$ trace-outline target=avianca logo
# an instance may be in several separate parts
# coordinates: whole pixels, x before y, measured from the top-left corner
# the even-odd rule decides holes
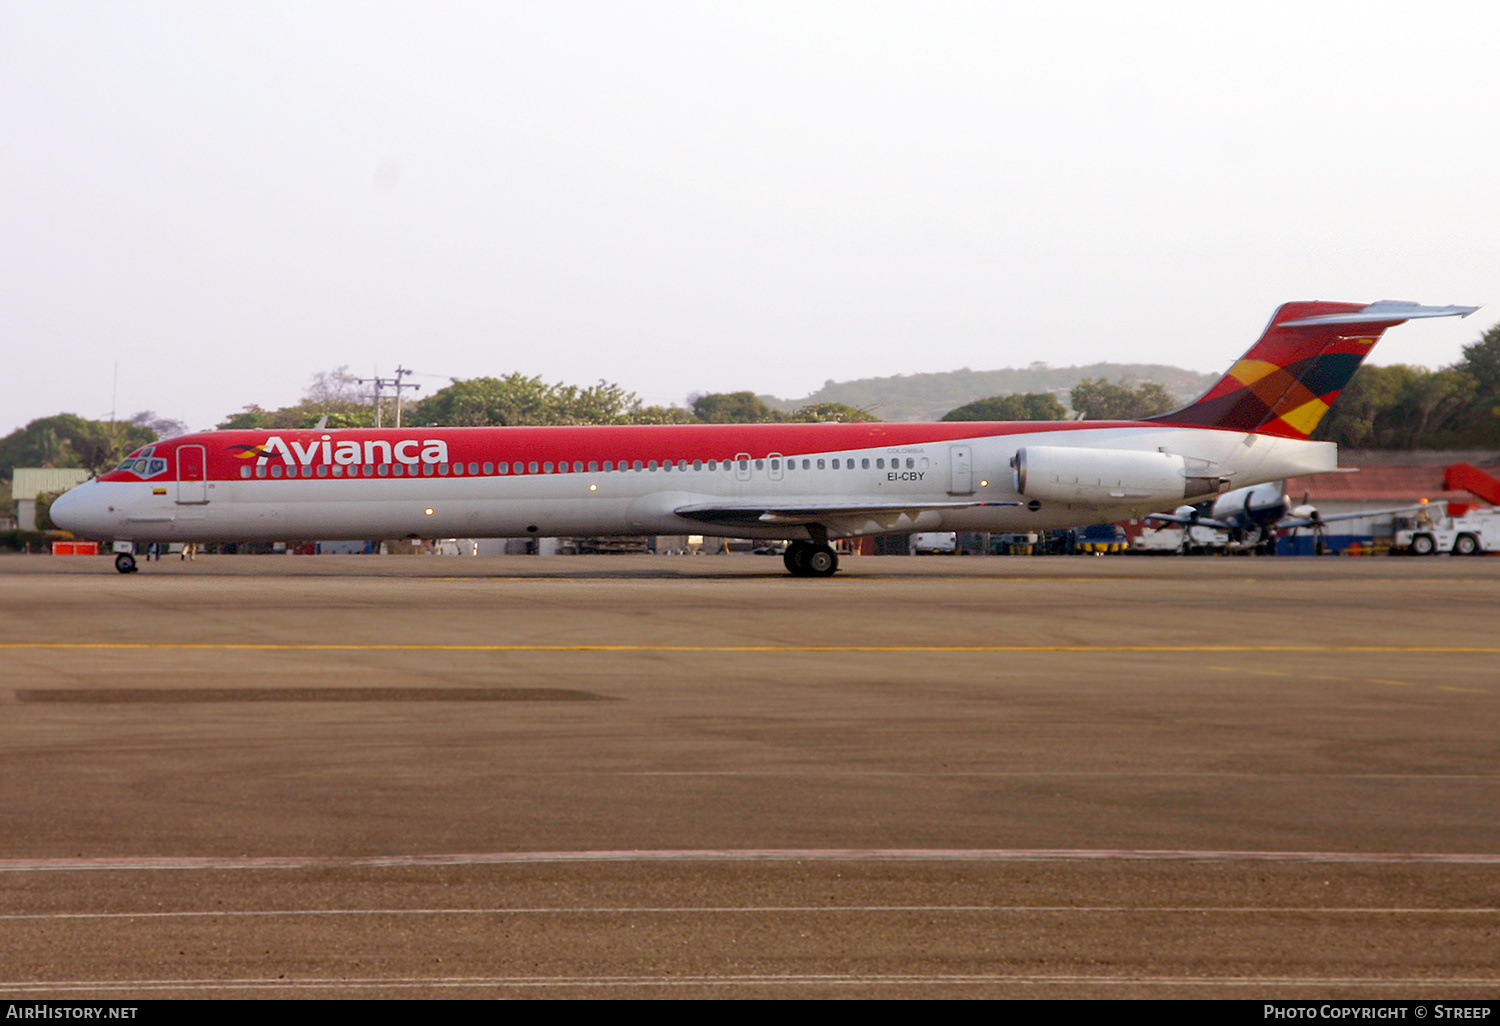
[[[278,458],[288,465],[313,465],[317,463],[348,466],[366,464],[437,464],[449,462],[447,442],[440,440],[405,439],[393,442],[385,439],[366,440],[362,443],[352,440],[334,441],[330,434],[305,443],[293,440],[289,443],[279,436],[271,436],[260,446],[230,446],[231,453],[242,459],[254,458],[259,466]]]

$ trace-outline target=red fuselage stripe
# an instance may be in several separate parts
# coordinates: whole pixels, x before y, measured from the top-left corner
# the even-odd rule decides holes
[[[373,462],[512,463],[604,463],[731,460],[746,454],[751,458],[815,456],[830,453],[949,443],[1002,435],[1126,427],[1160,427],[1136,422],[1081,421],[1080,422],[953,422],[906,424],[863,423],[851,424],[511,427],[227,431],[183,436],[154,445],[152,455],[167,460],[169,479],[176,476],[176,451],[183,446],[204,446],[208,480],[241,480],[243,466],[255,466],[274,437],[291,457],[286,460],[279,452],[266,462],[284,465],[365,464],[368,441],[381,456]],[[358,461],[332,459],[339,443],[356,443],[362,453]],[[424,442],[441,441],[447,459],[421,459]],[[140,480],[133,472],[116,470],[101,476],[101,480]]]

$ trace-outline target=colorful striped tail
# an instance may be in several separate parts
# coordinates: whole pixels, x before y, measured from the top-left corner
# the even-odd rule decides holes
[[[1277,310],[1263,335],[1220,381],[1190,405],[1146,419],[1163,423],[1231,429],[1294,438],[1308,438],[1385,330],[1410,319],[1446,316],[1466,316],[1477,307],[1436,307],[1388,300],[1368,305],[1332,302],[1288,302]]]

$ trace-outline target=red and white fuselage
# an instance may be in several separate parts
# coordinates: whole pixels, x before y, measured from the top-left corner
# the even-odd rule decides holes
[[[115,470],[64,495],[52,507],[53,520],[84,536],[149,542],[419,537],[494,537],[688,533],[740,537],[815,538],[817,523],[832,537],[930,530],[1014,531],[1076,526],[1160,509],[1163,486],[1177,502],[1194,495],[1190,480],[1254,482],[1333,469],[1335,447],[1326,443],[1136,422],[1039,422],[1023,423],[838,424],[556,427],[216,432],[185,436],[144,448]],[[1014,458],[1024,450],[1176,456],[1160,485],[1069,465],[1061,480],[1019,482]],[[1194,477],[1178,467],[1205,467]]]
[[[836,566],[830,539],[886,533],[946,530],[1015,532],[1085,525],[1140,515],[1260,483],[1336,469],[1336,448],[1307,438],[1385,329],[1413,318],[1465,316],[1474,308],[1385,301],[1368,305],[1314,301],[1283,304],[1255,345],[1202,397],[1182,408],[1141,421],[424,428],[390,430],[234,431],[185,436],[143,448],[114,470],[61,496],[50,509],[54,522],[80,535],[131,542],[429,537],[581,536],[688,533],[792,540],[787,563],[794,573],[827,574]]]

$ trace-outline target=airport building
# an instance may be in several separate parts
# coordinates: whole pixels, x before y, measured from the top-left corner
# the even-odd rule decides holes
[[[17,509],[17,525],[20,530],[33,531],[38,530],[36,520],[37,496],[64,492],[93,476],[86,468],[14,468],[12,482],[12,493]]]

